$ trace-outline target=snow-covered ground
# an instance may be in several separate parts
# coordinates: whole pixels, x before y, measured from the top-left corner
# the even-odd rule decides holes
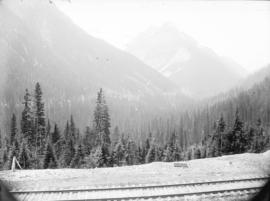
[[[202,180],[216,180],[236,178],[245,178],[255,176],[264,176],[270,174],[270,151],[260,154],[252,154],[250,153],[226,156],[214,158],[192,160],[185,162],[181,161],[180,163],[186,163],[189,168],[174,167],[175,162],[168,163],[162,162],[155,162],[150,164],[109,168],[85,169],[63,169],[29,170],[3,171],[0,172],[0,179],[5,181],[13,190],[41,190],[74,189],[103,187],[105,186],[110,187],[122,185],[156,184],[179,183],[194,182]]]

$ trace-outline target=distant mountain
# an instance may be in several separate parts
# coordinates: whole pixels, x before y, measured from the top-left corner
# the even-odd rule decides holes
[[[270,78],[270,64],[266,66],[261,69],[250,75],[245,79],[244,79],[242,83],[241,81],[241,86],[242,88],[246,88],[247,89],[252,87],[253,85],[263,81],[264,79],[268,77]]]
[[[127,50],[155,69],[156,69],[175,83],[180,86],[183,92],[197,98],[203,98],[215,95],[225,91],[236,85],[243,77],[246,73],[244,69],[237,63],[229,59],[218,56],[215,52],[208,48],[200,46],[194,39],[187,35],[178,31],[173,25],[165,24],[160,27],[152,27],[140,34],[132,41],[127,46]]]
[[[10,0],[0,2],[0,103],[2,110],[0,116],[9,118],[11,112],[20,111],[22,98],[26,87],[32,89],[35,82],[40,82],[43,90],[46,103],[47,113],[53,120],[66,119],[70,113],[77,114],[81,124],[85,125],[89,123],[90,109],[88,108],[90,104],[89,100],[94,101],[98,88],[103,87],[107,98],[117,99],[114,104],[119,104],[122,100],[139,102],[142,105],[149,105],[153,104],[166,107],[170,98],[175,96],[177,91],[176,85],[132,55],[113,47],[104,41],[96,38],[92,37],[76,26],[71,20],[58,10],[56,6],[50,1],[30,0]]]

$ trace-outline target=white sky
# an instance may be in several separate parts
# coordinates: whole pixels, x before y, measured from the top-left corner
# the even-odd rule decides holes
[[[150,0],[146,1],[140,0],[106,0],[71,0],[71,4],[66,1],[58,1],[56,2],[60,9],[72,18],[72,20],[91,35],[103,39],[108,42],[121,49],[125,49],[125,44],[141,32],[153,25],[158,26],[164,23],[169,22],[176,26],[179,30],[195,38],[199,43],[212,49],[221,56],[230,57],[240,64],[250,72],[252,72],[270,63],[270,2],[264,1],[188,1],[166,0]]]

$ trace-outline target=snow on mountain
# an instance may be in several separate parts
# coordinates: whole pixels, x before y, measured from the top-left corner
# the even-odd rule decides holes
[[[238,64],[230,59],[220,57],[212,50],[208,48],[200,46],[192,37],[180,32],[171,24],[165,24],[160,27],[152,27],[140,34],[132,41],[127,46],[127,50],[155,69],[156,69],[175,83],[185,91],[189,91],[188,93],[196,98],[202,98],[211,96],[227,90],[236,85],[246,74],[245,70]]]

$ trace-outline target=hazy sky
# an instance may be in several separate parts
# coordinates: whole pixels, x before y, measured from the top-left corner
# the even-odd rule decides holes
[[[71,0],[71,4],[66,1],[58,1],[57,4],[63,11],[73,19],[73,21],[89,33],[94,36],[105,40],[121,49],[125,49],[125,44],[139,33],[151,26],[159,26],[167,22],[169,22],[174,25],[181,31],[195,38],[200,44],[213,49],[217,53],[222,56],[230,57],[247,69],[250,72],[254,71],[270,62],[270,2],[264,1],[190,1],[164,0],[147,1],[137,0],[121,0],[116,1],[94,0]]]

